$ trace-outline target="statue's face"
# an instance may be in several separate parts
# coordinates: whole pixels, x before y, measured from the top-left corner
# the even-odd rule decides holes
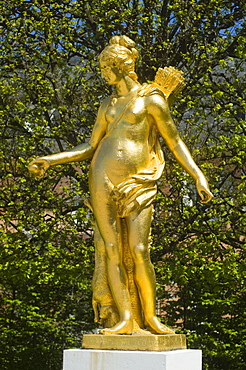
[[[123,75],[122,71],[121,71],[116,67],[110,66],[108,62],[102,61],[100,63],[101,74],[102,76],[106,81],[109,85],[117,85],[120,81],[122,79]]]

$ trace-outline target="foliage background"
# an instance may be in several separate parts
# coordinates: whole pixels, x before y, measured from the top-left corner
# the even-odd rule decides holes
[[[138,0],[128,1],[98,0],[84,1],[10,0],[0,2],[0,44],[0,122],[1,128],[0,151],[1,158],[0,167],[1,178],[0,209],[1,218],[0,311],[1,338],[0,359],[2,369],[60,369],[62,365],[62,349],[80,346],[81,334],[94,328],[91,304],[91,279],[93,268],[93,250],[91,216],[82,201],[88,196],[87,176],[89,162],[53,168],[41,182],[31,178],[27,171],[27,163],[33,158],[64,150],[88,139],[101,99],[111,92],[101,79],[98,69],[97,56],[113,34],[126,34],[135,40],[141,56],[137,68],[140,82],[153,80],[157,68],[170,65],[185,71],[187,86],[171,111],[182,136],[198,164],[206,174],[214,194],[213,203],[201,206],[191,179],[182,170],[163,145],[167,163],[155,204],[156,216],[153,225],[152,259],[156,269],[160,314],[165,322],[187,335],[189,347],[203,349],[203,368],[213,370],[243,370],[246,359],[245,223],[245,8],[244,1],[192,0]]]

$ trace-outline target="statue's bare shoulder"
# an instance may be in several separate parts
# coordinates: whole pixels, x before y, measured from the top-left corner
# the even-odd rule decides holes
[[[153,89],[153,91],[145,95],[145,103],[147,111],[160,133],[163,137],[165,139],[176,136],[177,132],[176,127],[171,116],[168,103],[164,95],[156,89]]]

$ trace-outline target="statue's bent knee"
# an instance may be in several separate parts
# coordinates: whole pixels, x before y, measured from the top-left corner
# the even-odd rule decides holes
[[[148,245],[146,245],[143,243],[139,243],[135,245],[134,245],[131,249],[133,259],[135,263],[141,263],[147,260],[149,261],[149,256]]]

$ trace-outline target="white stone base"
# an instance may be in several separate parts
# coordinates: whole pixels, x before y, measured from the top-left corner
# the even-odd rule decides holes
[[[129,351],[107,350],[79,349],[64,350],[63,370],[202,370],[202,351],[200,350],[186,349],[160,352],[144,351]]]

